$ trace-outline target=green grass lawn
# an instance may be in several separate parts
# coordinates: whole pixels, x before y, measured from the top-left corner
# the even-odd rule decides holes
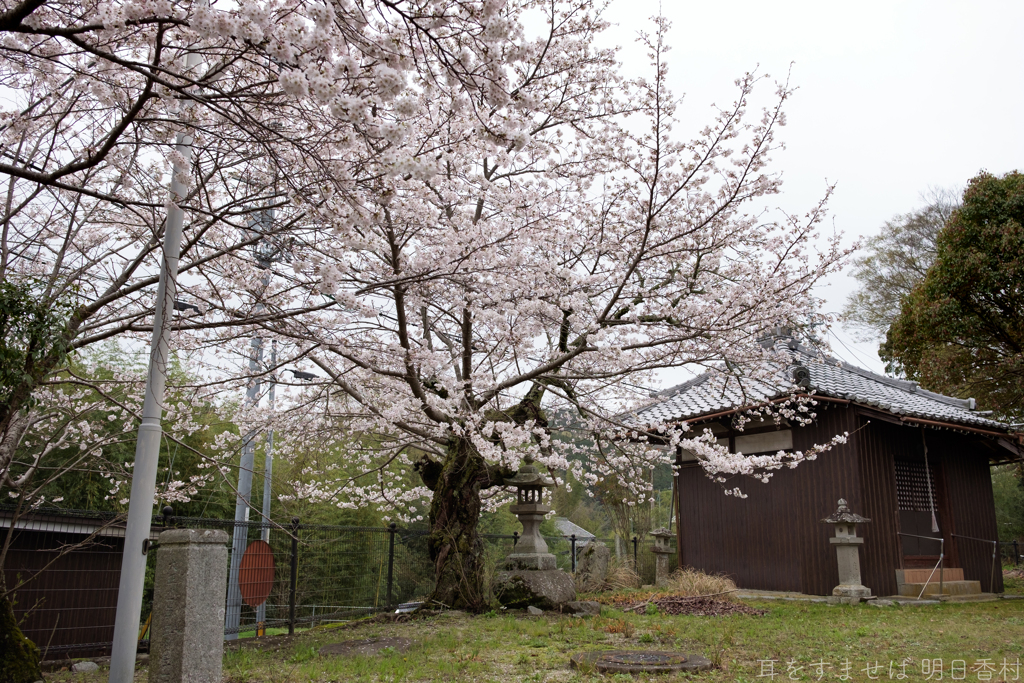
[[[933,674],[931,680],[999,681],[1003,660],[1024,662],[1024,600],[993,602],[906,607],[836,606],[807,602],[753,601],[746,603],[768,611],[764,616],[701,617],[630,614],[605,607],[601,617],[583,618],[555,615],[497,614],[477,617],[456,613],[414,619],[402,623],[354,622],[344,626],[320,627],[295,636],[276,651],[242,650],[225,654],[224,683],[381,681],[440,682],[534,681],[541,683],[623,680],[680,681],[684,675],[642,676],[637,677],[586,675],[568,669],[569,654],[594,649],[663,649],[704,654],[720,667],[699,677],[706,681],[929,680],[922,672],[922,660],[942,662],[942,679]],[[418,641],[407,653],[386,652],[375,656],[321,657],[317,650],[327,643],[396,635]],[[49,674],[46,680],[106,681],[105,667],[95,674]],[[777,676],[770,679],[768,659]],[[849,661],[849,678],[841,678]],[[142,670],[136,680],[147,680]]]
[[[709,681],[752,681],[766,678],[770,659],[780,680],[820,680],[839,680],[846,662],[850,662],[849,681],[889,680],[889,664],[893,662],[893,681],[904,671],[909,679],[922,680],[922,660],[942,660],[943,680],[983,680],[989,661],[996,668],[989,680],[997,680],[1003,660],[1024,660],[1024,601],[908,607],[832,606],[812,603],[767,601],[753,604],[768,610],[766,616],[686,617],[633,615],[607,609],[598,618],[504,615],[489,617],[441,616],[399,624],[370,624],[338,629],[318,629],[296,639],[288,650],[280,653],[238,652],[225,656],[225,682],[246,683],[253,681],[598,681],[609,677],[582,675],[567,668],[569,654],[581,650],[629,648],[678,650],[702,653],[721,667],[700,677]],[[349,658],[319,657],[318,647],[333,641],[400,635],[420,642],[408,653]],[[684,676],[640,676],[639,680],[680,681]],[[869,670],[877,661],[879,670]]]
[[[893,663],[893,681],[903,672],[909,679],[924,680],[921,660],[942,660],[943,680],[977,680],[988,671],[996,681],[1003,661],[1024,660],[1024,601],[909,607],[829,606],[812,602],[750,603],[768,610],[766,616],[684,617],[634,615],[606,609],[600,618],[504,615],[488,617],[441,616],[399,624],[370,624],[338,629],[319,629],[298,638],[282,653],[238,652],[225,656],[225,682],[246,683],[253,681],[596,681],[610,678],[580,674],[567,669],[568,655],[579,650],[628,648],[680,650],[705,654],[722,668],[700,677],[709,681],[750,681],[767,678],[769,659],[780,680],[820,680],[839,680],[848,661],[850,681],[889,680],[889,665]],[[420,641],[408,653],[348,658],[320,657],[316,651],[324,644],[350,639],[400,635]],[[681,680],[684,676],[640,676],[639,680]]]

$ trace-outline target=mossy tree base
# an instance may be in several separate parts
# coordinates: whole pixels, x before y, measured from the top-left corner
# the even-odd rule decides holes
[[[13,605],[6,596],[0,599],[0,680],[9,683],[34,683],[43,679],[40,667],[40,655],[38,647],[21,632],[14,614]]]
[[[477,531],[481,508],[480,491],[496,484],[495,477],[501,478],[483,459],[468,440],[455,438],[450,442],[447,455],[434,484],[429,518],[431,529],[428,544],[430,555],[435,564],[436,586],[431,598],[435,605],[477,613],[490,609],[487,592],[483,542]]]
[[[488,464],[468,438],[453,436],[448,441],[444,459],[440,463],[426,456],[415,465],[425,485],[433,492],[429,515],[430,531],[428,549],[435,566],[436,585],[430,599],[433,604],[480,614],[491,608],[487,573],[484,558],[484,545],[477,531],[482,506],[480,494],[482,490],[503,485],[515,472],[499,465]],[[538,381],[522,400],[507,409],[487,411],[486,420],[522,425],[530,421],[542,428],[547,428],[546,418],[540,406],[547,382]]]

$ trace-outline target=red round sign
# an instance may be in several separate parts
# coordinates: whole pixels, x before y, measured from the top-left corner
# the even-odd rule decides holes
[[[260,539],[249,544],[242,558],[239,571],[239,585],[241,594],[245,603],[253,607],[257,607],[266,601],[272,591],[274,576],[274,567],[273,552],[269,544]]]

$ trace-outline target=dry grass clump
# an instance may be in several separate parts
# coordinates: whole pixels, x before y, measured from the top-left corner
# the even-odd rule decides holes
[[[613,563],[609,568],[608,572],[605,578],[604,587],[607,590],[611,590],[636,589],[641,587],[642,581],[638,573],[631,567],[625,564]]]
[[[673,595],[690,596],[704,596],[721,594],[722,599],[732,599],[730,591],[734,591],[738,588],[731,579],[723,575],[715,575],[707,574],[692,568],[687,567],[675,571],[668,579],[668,589]]]

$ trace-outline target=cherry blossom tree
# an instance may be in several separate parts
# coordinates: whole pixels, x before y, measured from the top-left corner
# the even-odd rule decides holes
[[[672,135],[677,102],[666,89],[665,22],[657,19],[655,34],[642,37],[650,51],[653,77],[627,85],[614,72],[613,55],[593,47],[603,24],[589,5],[508,5],[494,14],[504,20],[498,70],[478,101],[424,79],[410,84],[390,111],[371,113],[373,125],[358,127],[351,145],[388,151],[351,180],[345,198],[330,198],[314,212],[333,229],[322,241],[295,246],[293,278],[308,283],[337,304],[319,315],[267,325],[319,367],[326,380],[294,409],[302,428],[281,430],[305,441],[318,428],[371,439],[372,447],[354,445],[349,454],[364,476],[324,470],[295,494],[345,505],[378,504],[415,519],[426,513],[437,580],[433,601],[476,611],[487,605],[482,546],[475,529],[481,510],[504,501],[502,484],[527,455],[556,470],[579,467],[572,443],[552,439],[546,413],[552,406],[572,406],[597,434],[623,426],[614,419],[658,369],[727,363],[730,373],[757,376],[774,352],[756,341],[778,323],[799,326],[817,319],[813,285],[843,258],[835,237],[816,250],[823,203],[804,215],[770,219],[763,200],[779,191],[781,179],[767,167],[790,91],[781,85],[767,108],[751,111],[755,87],[763,78],[748,74],[736,81],[737,95],[693,141],[679,143]],[[636,468],[635,458],[663,458],[635,448],[589,455],[593,467],[577,474],[582,482]],[[529,38],[517,20],[527,6],[542,10],[547,31]],[[688,440],[724,468],[736,466],[697,436]],[[770,469],[786,458],[780,455],[759,465]],[[413,470],[423,485],[409,487]]]
[[[400,95],[412,77],[459,94],[473,112],[481,107],[483,94],[502,90],[491,49],[509,30],[494,4],[421,2],[319,3],[298,0],[217,4],[171,0],[94,1],[17,0],[0,3],[0,172],[4,192],[0,236],[0,281],[32,299],[16,328],[35,329],[45,317],[53,334],[14,340],[21,363],[0,389],[0,471],[5,491],[31,503],[45,480],[82,466],[103,447],[83,417],[98,413],[93,397],[104,397],[109,414],[129,423],[138,412],[130,397],[119,405],[101,384],[69,374],[69,359],[108,339],[130,346],[150,333],[167,209],[180,206],[187,218],[179,271],[179,312],[166,311],[174,328],[173,346],[215,365],[225,355],[245,350],[252,333],[289,319],[317,320],[318,312],[338,305],[299,282],[271,278],[269,267],[297,249],[324,241],[332,228],[321,216],[329,199],[350,204],[360,201],[349,186],[372,166],[416,165],[413,160],[388,157],[388,139],[399,132],[380,119],[410,106]],[[211,391],[233,391],[251,380],[228,365],[214,368],[209,386],[196,389],[205,401]],[[188,412],[168,405],[169,436],[191,428]],[[177,134],[194,139],[191,159],[174,149]],[[51,455],[85,443],[81,456],[54,462]],[[186,187],[184,194],[167,195],[171,177]],[[365,134],[376,136],[376,147],[353,144]],[[170,482],[171,490],[188,490],[189,482]],[[11,609],[2,583],[3,609]],[[30,450],[41,459],[24,460]]]
[[[32,283],[43,302],[71,302],[60,338],[11,391],[0,412],[0,449],[15,449],[28,432],[12,428],[69,354],[106,339],[130,339],[150,331],[164,215],[170,202],[187,213],[179,292],[185,304],[175,320],[175,344],[210,365],[210,390],[235,391],[252,379],[238,363],[255,333],[279,342],[278,364],[260,372],[311,362],[323,377],[273,416],[281,456],[292,442],[331,438],[352,444],[348,466],[308,473],[291,495],[343,505],[375,504],[405,518],[427,515],[437,576],[436,601],[477,611],[486,605],[482,548],[475,528],[482,509],[502,502],[503,482],[527,455],[555,470],[578,466],[573,443],[551,438],[546,412],[553,406],[572,407],[595,433],[619,427],[614,418],[661,368],[726,364],[732,373],[756,373],[768,352],[755,342],[766,328],[815,320],[813,285],[843,257],[834,238],[816,251],[824,203],[796,216],[768,214],[766,199],[780,190],[780,177],[768,167],[790,90],[780,85],[768,107],[755,106],[755,87],[767,79],[747,73],[736,82],[736,97],[690,142],[673,137],[677,102],[666,89],[665,21],[644,37],[653,65],[650,79],[627,83],[618,73],[614,52],[596,47],[605,24],[591,0],[317,3],[288,0],[221,7],[161,0],[110,3],[27,0],[0,11],[0,82],[15,96],[0,125],[0,171],[8,182],[0,258],[0,280]],[[625,460],[656,456],[614,450],[577,475],[582,482],[637,467]],[[235,416],[242,434],[269,423],[267,413],[251,405]],[[196,138],[192,163],[172,150],[173,137],[184,130]],[[164,189],[172,173],[189,186],[185,196],[168,197]]]

